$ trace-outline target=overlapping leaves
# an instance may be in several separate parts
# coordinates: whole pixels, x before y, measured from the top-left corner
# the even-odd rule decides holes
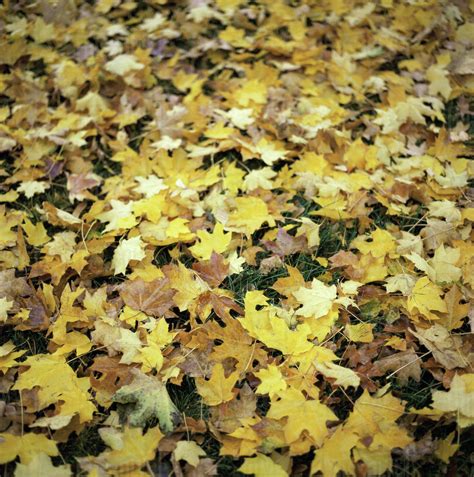
[[[473,36],[472,7],[458,2],[310,2],[217,0],[192,2],[46,0],[38,2],[6,2],[1,6],[0,111],[0,315],[3,336],[0,351],[0,385],[5,397],[0,403],[0,462],[10,474],[65,476],[82,472],[91,476],[173,473],[177,475],[218,475],[232,471],[257,475],[379,475],[393,469],[395,459],[413,467],[465,460],[464,433],[473,423],[473,364],[471,300],[473,287],[472,204],[470,152]]]

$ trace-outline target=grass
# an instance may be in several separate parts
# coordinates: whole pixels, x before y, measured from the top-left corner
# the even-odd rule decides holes
[[[391,385],[394,392],[401,399],[406,402],[407,408],[412,409],[410,408],[420,409],[429,405],[431,401],[431,393],[437,389],[442,389],[442,385],[432,377],[430,372],[423,370],[419,383],[410,378],[406,384],[401,384],[395,377],[391,381]]]
[[[98,426],[86,426],[79,434],[75,434],[73,438],[68,439],[66,443],[60,443],[58,447],[60,455],[52,459],[56,466],[66,463],[71,465],[73,471],[73,475],[78,475],[80,470],[76,459],[82,457],[92,455],[96,456],[106,449],[106,446],[100,436]]]
[[[168,384],[167,388],[171,399],[181,414],[185,416],[190,417],[197,420],[202,419],[206,420],[209,416],[209,410],[208,406],[204,404],[201,397],[197,392],[196,387],[193,381],[187,377],[185,377],[181,385]]]
[[[286,269],[282,267],[273,270],[267,274],[262,274],[257,267],[251,266],[245,266],[242,272],[238,274],[228,276],[223,283],[223,287],[233,292],[235,296],[235,300],[240,306],[244,305],[245,294],[249,291],[254,290],[265,290],[266,294],[270,299],[275,301],[279,296],[277,292],[270,288],[277,279],[281,277],[287,276]]]
[[[0,336],[0,345],[10,340],[14,343],[17,348],[27,352],[23,356],[25,360],[28,355],[29,356],[46,353],[49,342],[44,333],[27,330],[15,330],[11,327],[4,327]]]

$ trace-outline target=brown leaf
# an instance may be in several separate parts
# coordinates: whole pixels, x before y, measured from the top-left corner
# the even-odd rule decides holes
[[[229,402],[223,403],[218,406],[213,408],[211,419],[212,423],[220,432],[231,433],[241,425],[240,419],[248,418],[254,415],[256,408],[256,397],[249,385],[246,382],[240,390],[237,398]]]
[[[15,300],[17,297],[24,296],[22,297],[32,295],[33,291],[26,281],[24,277],[16,278],[14,269],[9,269],[7,270],[0,271],[0,298],[6,298],[10,301]]]
[[[87,190],[100,185],[101,181],[100,177],[92,173],[81,173],[79,174],[67,174],[67,188],[69,192],[69,197],[71,201],[77,200],[81,201],[85,199],[94,199],[94,196]]]
[[[195,468],[188,464],[186,464],[184,474],[187,477],[203,477],[214,476],[218,475],[217,464],[215,464],[213,460],[209,458],[204,458],[199,460],[199,463]]]
[[[473,363],[474,354],[466,355],[463,351],[463,342],[461,336],[457,336],[449,333],[450,332],[443,327],[437,324],[427,329],[417,329],[417,331],[410,330],[411,333],[416,336],[423,345],[433,353],[433,357],[443,366],[449,370],[456,368],[465,368]]]
[[[467,317],[469,310],[469,303],[462,304],[461,302],[464,298],[458,287],[455,285],[445,294],[444,299],[448,310],[439,321],[439,323],[449,330],[453,330],[462,326],[463,320]]]
[[[298,237],[291,236],[285,229],[281,228],[277,231],[277,236],[275,241],[265,241],[263,242],[266,249],[281,257],[283,257],[294,254],[303,250],[307,247],[307,242],[306,237],[302,235]]]
[[[421,368],[420,363],[421,361],[413,349],[412,349],[391,355],[376,361],[375,366],[383,375],[389,371],[392,371],[401,384],[407,384],[410,377],[419,382],[421,375]]]
[[[132,281],[128,281],[120,286],[120,295],[126,304],[134,309],[156,317],[174,317],[175,315],[170,309],[175,306],[173,299],[176,291],[169,288],[169,278],[159,278],[148,283],[141,279],[136,279]]]
[[[36,330],[36,331],[49,329],[50,321],[50,316],[45,306],[40,299],[35,296],[33,296],[21,301],[23,307],[29,309],[29,315],[28,320],[20,324],[16,329],[23,330],[27,329],[30,330]]]
[[[90,379],[92,387],[97,390],[105,391],[112,396],[119,388],[128,384],[132,381],[133,377],[131,373],[133,366],[123,364],[119,363],[119,358],[115,357],[99,356],[94,359],[93,363],[89,369],[93,372],[100,373],[100,375],[92,375]]]
[[[331,264],[331,268],[343,268],[345,273],[349,278],[353,280],[357,280],[364,276],[364,270],[359,269],[359,260],[357,256],[353,252],[341,250],[328,259]]]
[[[199,274],[201,278],[207,282],[211,287],[218,287],[224,280],[226,278],[229,271],[229,266],[224,260],[223,256],[215,252],[213,252],[210,260],[203,261],[193,264],[192,268]]]
[[[231,310],[240,315],[243,315],[243,309],[230,297],[212,292],[205,292],[199,296],[196,306],[196,311],[201,319],[204,320],[208,317],[211,308],[220,319],[231,318],[233,317],[229,314]]]
[[[284,267],[284,264],[281,258],[277,255],[273,255],[271,256],[266,258],[261,261],[259,267],[258,271],[264,275],[267,275],[273,271],[278,269]]]
[[[195,349],[190,351],[183,347],[184,357],[185,355],[184,361],[180,362],[177,366],[181,369],[189,376],[194,378],[197,377],[202,377],[206,376],[210,374],[213,366],[209,361],[209,356],[210,352],[209,349],[203,350],[199,350]]]
[[[422,459],[427,456],[432,455],[436,448],[436,442],[433,441],[430,432],[418,441],[412,443],[403,449],[402,453],[404,458],[405,458],[410,462],[416,462]]]

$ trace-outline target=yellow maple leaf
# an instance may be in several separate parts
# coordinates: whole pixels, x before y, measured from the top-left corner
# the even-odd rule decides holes
[[[95,343],[99,343],[105,346],[110,350],[123,353],[120,362],[125,364],[129,364],[135,361],[142,347],[142,343],[138,335],[130,330],[116,326],[113,326],[103,321],[98,320],[95,325],[95,329],[92,333],[92,341]],[[141,360],[137,362],[142,362]]]
[[[362,460],[367,466],[371,474],[381,474],[392,467],[392,461],[391,452],[393,448],[398,447],[403,448],[410,444],[413,440],[408,434],[406,430],[398,426],[395,421],[404,414],[404,406],[400,401],[389,393],[379,396],[371,396],[366,390],[356,402],[354,408],[344,426],[345,430],[358,435],[360,439],[353,451],[355,461]],[[370,438],[370,445],[363,443]]]
[[[290,329],[286,321],[276,315],[276,310],[270,307],[265,307],[258,311],[256,307],[268,304],[266,298],[260,290],[246,293],[245,300],[245,317],[239,321],[250,335],[256,338],[262,342],[268,347],[280,350],[282,353],[290,355],[298,355],[309,351],[313,345],[308,340],[311,330],[309,326],[305,323],[298,326],[293,330]]]
[[[283,277],[276,280],[272,287],[274,289],[279,293],[289,298],[292,306],[296,307],[298,303],[293,296],[293,292],[296,291],[302,287],[304,287],[305,281],[303,276],[300,271],[296,268],[288,265],[287,268],[288,273],[288,277]]]
[[[45,244],[42,250],[51,256],[56,255],[60,257],[62,262],[68,262],[75,251],[76,247],[76,233],[71,231],[56,233],[53,239],[49,242]]]
[[[279,160],[284,159],[288,151],[282,149],[278,149],[279,145],[264,138],[261,138],[255,147],[256,154],[257,152],[264,163],[271,167],[275,162]]]
[[[71,415],[78,414],[81,422],[86,422],[91,420],[92,416],[96,409],[91,401],[91,397],[88,392],[90,385],[89,378],[78,378],[70,366],[65,361],[63,356],[39,354],[27,358],[22,364],[30,367],[20,375],[12,389],[17,390],[32,389],[38,386],[38,400],[35,404],[40,410],[52,404],[58,404],[60,407],[59,415]],[[61,375],[61,379],[56,378]]]
[[[202,397],[205,403],[211,406],[215,406],[221,403],[229,401],[233,399],[235,395],[232,391],[239,377],[239,372],[232,372],[226,379],[223,367],[221,363],[217,363],[213,368],[211,376],[209,380],[205,380],[204,378],[196,378],[196,384],[198,392]]]
[[[7,322],[6,321],[8,317],[8,313],[12,308],[14,304],[13,300],[9,300],[5,297],[1,297],[3,298],[0,298],[0,321],[5,322]]]
[[[72,474],[70,465],[64,465],[54,466],[51,461],[51,459],[45,452],[37,452],[28,464],[18,463],[16,466],[14,476],[17,477],[42,477],[46,476],[51,477],[70,477]]]
[[[462,375],[456,374],[452,380],[449,392],[439,391],[435,391],[432,396],[433,400],[432,407],[436,410],[448,413],[454,413],[460,427],[466,427],[474,424],[474,373],[469,373]]]
[[[172,401],[169,395],[165,385],[160,378],[146,374],[134,367],[129,374],[134,377],[131,383],[121,387],[112,397],[113,402],[127,405],[127,421],[131,426],[144,428],[151,421],[157,419],[160,427],[163,431],[169,433],[173,431],[180,418],[179,412]]]
[[[257,197],[239,197],[235,199],[235,210],[229,214],[229,219],[226,225],[226,229],[238,232],[242,232],[249,236],[261,227],[263,223],[267,222],[271,227],[275,226],[275,221],[269,213],[267,205],[263,200]]]
[[[255,477],[266,477],[270,476],[275,477],[287,477],[288,473],[278,464],[273,461],[270,457],[258,452],[256,457],[248,458],[245,459],[243,464],[238,469],[240,473],[246,474],[255,475]]]
[[[242,87],[234,93],[234,96],[239,105],[245,108],[251,104],[252,102],[258,104],[264,104],[267,99],[267,89],[266,85],[257,79],[253,79],[255,80],[246,81]]]
[[[134,362],[138,362],[142,363],[142,370],[145,372],[149,372],[153,370],[159,371],[162,368],[164,360],[160,347],[153,343],[148,346],[142,347],[139,351],[138,355],[134,357]]]
[[[15,359],[23,356],[26,352],[25,350],[15,351],[14,352],[15,346],[12,341],[9,341],[0,346],[0,371],[5,374],[9,368],[14,367],[20,365]]]
[[[436,456],[445,463],[448,464],[452,456],[459,450],[460,444],[454,442],[456,438],[454,431],[447,436],[444,439],[436,440],[437,446],[435,453]]]
[[[244,187],[246,191],[252,191],[258,188],[269,190],[273,188],[273,184],[271,180],[278,174],[269,167],[264,168],[250,171],[246,176],[244,182]]]
[[[56,444],[53,440],[49,440],[45,435],[41,434],[27,433],[21,436],[5,433],[0,433],[0,465],[14,460],[18,455],[21,463],[30,464],[36,455],[40,453],[43,453],[49,456],[58,456],[58,450]]]
[[[310,213],[314,215],[330,218],[334,220],[340,220],[347,219],[351,218],[351,214],[347,210],[347,201],[343,196],[336,197],[314,197],[313,200],[322,207],[316,211]],[[335,185],[334,187],[335,191],[338,189]]]
[[[330,310],[337,297],[337,287],[334,285],[329,286],[315,278],[311,283],[311,288],[301,287],[297,290],[292,292],[293,296],[303,306],[296,311],[296,314],[301,316],[318,318],[327,314]]]
[[[37,247],[43,245],[49,241],[50,239],[44,226],[42,222],[34,224],[26,218],[22,227],[26,234],[26,241],[31,245]]]
[[[468,316],[469,310],[469,304],[460,302],[464,300],[464,296],[455,284],[445,295],[444,298],[447,308],[447,313],[440,318],[439,323],[445,327],[449,331],[460,327],[463,325],[464,319]]]
[[[232,108],[227,111],[217,111],[220,115],[226,118],[235,126],[240,129],[245,129],[252,124],[255,120],[253,117],[254,111],[250,108]]]
[[[364,274],[359,279],[363,284],[377,281],[381,281],[385,279],[388,273],[388,269],[385,263],[385,258],[381,257],[375,258],[370,252],[369,254],[361,256],[359,262],[357,266],[357,270],[359,270]]]
[[[194,467],[196,467],[199,463],[200,457],[205,457],[206,453],[196,442],[192,441],[179,441],[176,443],[176,447],[173,452],[174,458],[177,460],[175,461],[184,460]]]
[[[392,336],[385,342],[385,346],[389,346],[394,349],[401,351],[405,351],[407,349],[407,345],[406,340],[403,339],[397,336]]]
[[[251,44],[245,37],[245,29],[238,29],[232,26],[227,26],[225,30],[221,31],[219,34],[219,38],[224,41],[237,48],[245,48],[250,46]]]
[[[173,339],[178,333],[169,331],[169,325],[163,317],[162,319],[156,320],[152,327],[148,328],[150,330],[147,339],[148,344],[153,343],[162,348],[172,343]]]
[[[439,318],[433,311],[437,311],[445,313],[447,312],[447,307],[441,296],[442,291],[441,288],[431,282],[428,277],[421,277],[416,283],[407,302],[408,311],[413,314],[417,312],[431,320],[435,320]]]
[[[4,205],[0,205],[0,245],[3,249],[4,247],[11,246],[15,244],[17,239],[17,233],[11,229],[19,224],[21,222],[15,216],[8,214]]]
[[[18,187],[17,191],[24,194],[26,198],[31,198],[35,195],[44,193],[50,186],[47,182],[33,181],[25,181]]]
[[[74,290],[72,290],[68,283],[64,288],[61,297],[61,312],[54,323],[50,327],[50,331],[53,335],[53,340],[59,344],[63,344],[67,333],[69,323],[74,323],[83,321],[87,321],[86,317],[82,315],[82,309],[74,304],[77,299],[83,295],[84,291],[85,290],[80,287]]]
[[[138,59],[135,55],[125,54],[120,54],[113,59],[106,63],[104,67],[106,71],[113,73],[120,76],[124,76],[131,72],[141,70],[144,68],[144,65],[138,61]]]
[[[396,242],[393,236],[388,231],[380,229],[377,229],[371,233],[369,237],[360,236],[351,242],[351,248],[357,248],[362,254],[366,255],[370,253],[375,258],[383,257],[387,255],[393,256],[397,248]]]
[[[349,475],[354,475],[355,471],[355,466],[351,458],[351,450],[360,438],[354,433],[339,427],[331,436],[325,439],[320,449],[315,450],[315,456],[311,465],[311,474],[321,471],[324,477],[335,477],[342,471]]]
[[[426,72],[426,78],[430,83],[428,88],[430,95],[435,96],[439,94],[447,101],[450,97],[452,90],[449,79],[449,71],[445,68],[451,61],[450,54],[440,55],[438,58],[437,64],[431,65]]]
[[[213,252],[219,253],[223,253],[227,251],[232,239],[232,233],[225,233],[223,225],[219,222],[217,222],[212,233],[210,233],[204,230],[199,230],[196,232],[199,242],[189,248],[194,257],[198,258],[200,260],[209,260],[211,257]]]
[[[162,178],[160,178],[154,174],[151,174],[146,177],[136,176],[134,180],[140,184],[134,188],[134,191],[141,194],[148,199],[160,193],[160,192],[168,189],[168,186],[164,182]]]
[[[245,172],[237,167],[235,163],[231,163],[224,167],[224,175],[223,184],[226,189],[232,194],[237,194],[238,190],[243,188],[243,179],[245,175]]]
[[[266,417],[277,419],[288,418],[284,427],[285,436],[287,444],[295,442],[300,436],[303,431],[307,431],[314,440],[317,445],[320,446],[328,434],[327,421],[337,420],[335,414],[326,406],[317,400],[306,400],[303,394],[294,388],[290,388],[279,393],[280,399],[272,403]]]
[[[235,128],[225,127],[224,122],[220,122],[205,130],[205,134],[207,138],[219,140],[226,139],[236,132]]]
[[[435,251],[434,257],[428,261],[431,266],[433,271],[431,274],[427,272],[428,275],[431,280],[439,284],[456,282],[461,278],[462,272],[461,268],[456,266],[461,256],[461,252],[458,248],[446,247],[442,243]]]
[[[102,117],[108,117],[116,115],[114,110],[109,109],[108,105],[106,101],[100,94],[90,91],[84,96],[80,99],[76,101],[76,111],[87,111],[89,115],[97,121],[100,121]]]
[[[140,237],[138,236],[129,239],[125,239],[121,241],[115,250],[112,261],[112,265],[114,269],[114,275],[126,273],[126,269],[130,261],[140,261],[146,257],[144,247],[145,245]]]
[[[307,239],[308,243],[308,247],[311,248],[319,246],[320,242],[320,224],[315,223],[310,219],[306,217],[301,218],[302,225],[297,229],[296,237],[304,235]]]
[[[60,338],[55,335],[54,342],[61,346],[53,354],[60,355],[68,355],[74,351],[75,351],[77,355],[81,355],[86,353],[91,350],[92,344],[87,335],[83,334],[82,332],[76,331],[70,331]]]
[[[159,427],[150,428],[147,432],[143,433],[142,429],[138,427],[125,427],[122,432],[114,435],[113,438],[106,438],[106,443],[113,449],[104,452],[100,455],[105,461],[108,468],[112,470],[122,471],[125,467],[130,471],[135,469],[139,469],[148,462],[154,459],[157,447],[163,435]],[[101,433],[101,437],[104,439],[105,434]]]
[[[374,325],[367,323],[361,323],[353,325],[350,324],[346,325],[345,329],[347,336],[350,340],[355,342],[370,343],[374,340],[373,331]]]
[[[346,388],[350,386],[357,388],[360,384],[360,379],[358,375],[352,370],[348,368],[338,365],[333,362],[329,361],[321,362],[315,361],[313,364],[315,369],[325,376],[325,377],[335,379],[334,384]]]
[[[261,382],[257,388],[256,392],[259,394],[268,394],[271,398],[280,391],[284,391],[287,387],[287,384],[284,379],[279,369],[276,365],[272,364],[265,369],[260,369],[255,375]]]
[[[345,424],[346,428],[351,430],[361,436],[369,435],[373,436],[385,428],[395,423],[398,418],[404,414],[404,407],[401,401],[395,397],[391,393],[387,393],[381,396],[371,395],[366,389],[361,397],[356,401],[354,409]]]
[[[133,202],[125,203],[114,199],[110,201],[111,209],[108,211],[97,214],[95,218],[102,222],[109,222],[107,226],[105,227],[104,232],[113,231],[121,229],[128,229],[136,225],[137,221],[133,213]]]
[[[408,436],[406,431],[396,426],[393,426],[387,429],[385,433],[379,433],[374,436],[371,444],[367,447],[361,442],[353,449],[354,461],[362,460],[367,466],[370,475],[380,475],[392,469],[392,448],[404,448],[412,442],[412,439]]]

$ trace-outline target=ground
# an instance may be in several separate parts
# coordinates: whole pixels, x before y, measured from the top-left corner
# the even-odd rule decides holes
[[[472,242],[473,24],[472,5],[461,1],[293,1],[195,0],[191,1],[73,0],[4,1],[0,8],[0,399],[0,462],[4,476],[202,476],[206,475],[305,476],[316,475],[473,476],[471,427],[474,423],[473,320],[472,310],[474,257]]]

